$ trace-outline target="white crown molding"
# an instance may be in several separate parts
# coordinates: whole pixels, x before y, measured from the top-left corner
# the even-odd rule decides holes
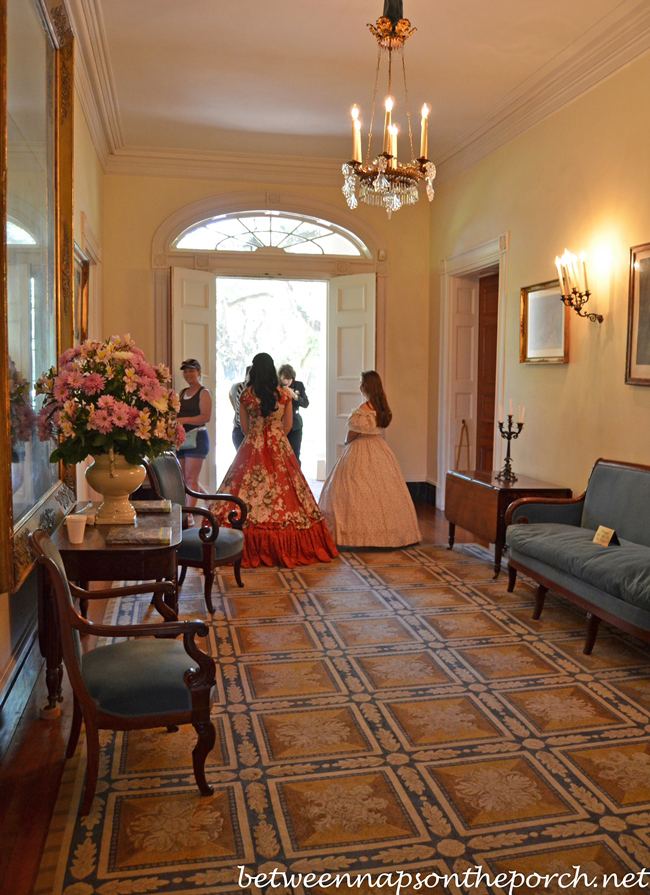
[[[293,156],[273,156],[250,153],[156,149],[144,147],[126,147],[113,152],[107,162],[107,173],[147,176],[210,179],[229,181],[300,184],[326,186],[342,186],[341,162],[328,158]]]
[[[631,9],[622,15],[620,7],[602,19],[569,48],[525,81],[488,114],[477,127],[467,132],[456,143],[437,155],[436,162],[439,182],[443,182],[458,174],[592,88],[598,83],[650,50],[650,4],[645,0],[640,4],[625,3]]]
[[[75,65],[75,83],[82,107],[87,119],[95,147],[103,164],[108,156],[123,145],[122,129],[113,75],[99,0],[65,0],[76,44]]]

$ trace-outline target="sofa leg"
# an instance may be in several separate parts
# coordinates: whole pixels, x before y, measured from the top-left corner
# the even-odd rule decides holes
[[[517,573],[517,569],[509,564],[508,567],[508,581],[507,592],[512,593],[514,589],[516,581]]]
[[[542,613],[545,597],[548,590],[545,586],[538,584],[535,597],[535,605],[532,618],[536,620],[540,618]]]
[[[591,613],[587,613],[587,625],[586,638],[583,653],[587,655],[590,655],[596,640],[597,634],[601,619]]]

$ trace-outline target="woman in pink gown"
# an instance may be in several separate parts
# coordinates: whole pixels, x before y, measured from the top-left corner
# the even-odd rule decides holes
[[[382,437],[385,428],[390,424],[392,417],[379,375],[374,371],[367,371],[361,374],[360,390],[366,401],[349,416],[346,446],[324,485],[319,504],[335,543],[340,546],[355,547],[402,547],[419,542],[421,538],[414,506],[396,458]]]
[[[286,436],[292,425],[292,402],[288,391],[279,385],[273,359],[266,353],[255,355],[249,375],[249,385],[240,396],[240,422],[245,438],[218,491],[240,497],[247,504],[248,514],[245,526],[245,550],[242,565],[247,568],[262,565],[289,567],[329,561],[338,555],[321,513],[302,473]],[[222,502],[216,502],[209,507],[221,524],[227,524],[227,510]]]

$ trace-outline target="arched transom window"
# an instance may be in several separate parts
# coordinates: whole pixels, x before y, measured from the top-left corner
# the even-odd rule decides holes
[[[363,242],[352,233],[329,222],[306,216],[271,210],[262,210],[216,216],[193,225],[182,233],[173,243],[173,248],[197,251],[282,252],[291,254],[352,256],[370,258],[371,254]]]

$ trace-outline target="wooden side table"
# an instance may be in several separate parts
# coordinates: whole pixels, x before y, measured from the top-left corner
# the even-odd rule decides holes
[[[497,471],[475,471],[449,471],[446,476],[445,493],[445,516],[449,523],[449,549],[453,549],[456,524],[477,537],[495,545],[494,578],[499,576],[506,532],[505,517],[507,508],[513,501],[526,497],[545,497],[572,498],[572,490],[524,476],[518,476],[516,482],[501,482],[496,477]]]
[[[168,580],[177,583],[177,548],[182,539],[181,507],[174,503],[170,514],[150,514],[138,516],[138,526],[142,528],[169,525],[172,530],[170,545],[153,545],[131,544],[106,545],[106,536],[113,526],[107,525],[86,526],[83,543],[69,544],[66,525],[61,525],[50,537],[61,554],[68,578],[85,588],[90,581],[147,580]],[[38,631],[40,652],[45,659],[48,702],[41,712],[43,718],[57,718],[60,712],[58,704],[61,700],[61,686],[63,670],[58,616],[48,578],[39,565],[38,610]],[[82,511],[88,502],[82,501],[71,512]],[[172,607],[177,612],[177,595]],[[137,501],[132,501],[137,510]]]

